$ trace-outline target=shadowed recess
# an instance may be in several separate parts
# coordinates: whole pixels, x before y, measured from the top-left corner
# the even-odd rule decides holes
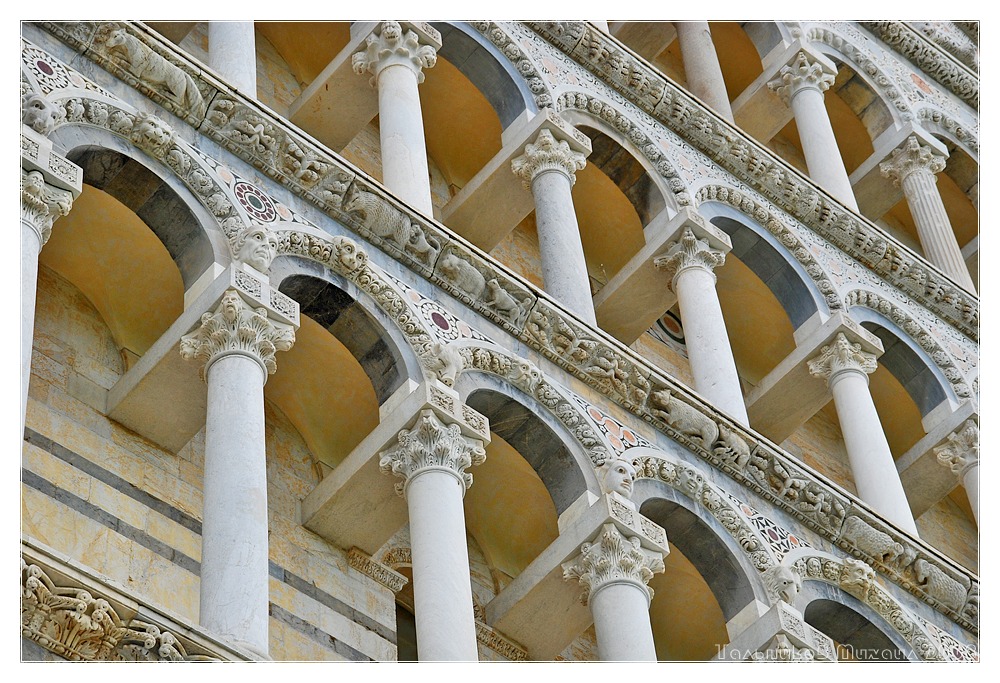
[[[851,660],[850,654],[854,653],[854,659],[893,661],[905,661],[906,657],[882,631],[860,614],[846,606],[834,601],[819,599],[810,603],[806,609],[804,615],[806,622],[824,633],[841,645],[851,646],[846,649],[840,648],[837,656]]]
[[[889,330],[874,323],[862,322],[863,327],[877,336],[882,343],[885,352],[878,359],[878,363],[886,368],[900,383],[920,410],[921,416],[925,416],[946,399],[946,394],[933,370],[904,342]]]
[[[648,225],[651,219],[666,207],[662,195],[645,169],[627,150],[611,138],[598,130],[581,124],[578,129],[591,139],[592,152],[587,158],[587,163],[597,167],[615,183],[633,206],[643,226]]]

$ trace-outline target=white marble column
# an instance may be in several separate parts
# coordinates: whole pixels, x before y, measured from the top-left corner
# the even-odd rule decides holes
[[[967,420],[960,429],[948,436],[948,443],[934,449],[938,462],[950,468],[952,472],[960,478],[966,491],[977,525],[979,525],[979,478],[978,474],[979,466],[979,425],[973,420]]]
[[[717,54],[707,21],[677,21],[673,23],[676,28],[687,84],[692,93],[707,104],[730,123],[734,123],[733,114]]]
[[[352,55],[353,68],[357,74],[372,73],[372,84],[378,88],[379,108],[379,120],[383,181],[385,185],[407,203],[429,216],[433,216],[429,173],[418,86],[424,80],[423,69],[433,67],[436,62],[436,51],[440,44],[430,44],[413,30],[402,28],[398,22],[385,21],[368,37],[366,50]]]
[[[41,249],[50,237],[53,221],[69,213],[74,197],[72,192],[47,184],[43,173],[36,170],[27,171],[22,166],[21,173],[21,368],[21,387],[20,434],[23,434],[28,390],[30,379],[37,283],[38,259]]]
[[[696,236],[690,228],[685,228],[680,239],[673,243],[665,255],[654,260],[655,267],[665,270],[670,278],[671,288],[677,296],[695,390],[710,400],[729,415],[745,426],[750,426],[739,379],[716,287],[715,268],[725,264],[725,254]]]
[[[209,52],[208,56],[209,66],[246,96],[257,98],[257,66],[254,27],[254,21],[210,21],[209,26]]]
[[[464,435],[458,424],[445,424],[431,409],[421,411],[413,428],[399,432],[397,446],[380,454],[379,466],[383,472],[401,477],[396,489],[406,498],[409,517],[415,614],[419,661],[478,661],[478,653],[463,503],[465,492],[472,483],[472,475],[465,472],[468,467],[484,463],[486,456],[482,441]]]
[[[204,313],[199,327],[181,338],[181,354],[185,359],[205,361],[203,373],[208,386],[205,451],[200,606],[199,622],[206,628],[267,658],[269,599],[267,490],[263,386],[268,375],[276,370],[275,352],[289,349],[295,341],[294,327],[269,319],[266,308],[249,304],[237,290],[231,289],[224,294],[215,312]]]
[[[533,143],[527,144],[523,155],[512,160],[512,170],[533,194],[545,290],[583,320],[596,326],[596,320],[588,273],[572,196],[572,188],[575,183],[575,173],[586,166],[584,155],[571,149],[567,140],[557,140],[549,129],[542,129]]]
[[[819,356],[808,364],[811,375],[826,380],[832,393],[858,496],[887,520],[916,537],[917,531],[897,470],[869,389],[868,375],[876,370],[877,364],[875,356],[861,350],[861,344],[852,344],[843,333],[839,333],[832,344],[823,347]]]
[[[929,146],[921,143],[916,136],[910,136],[901,146],[893,151],[890,159],[880,164],[880,171],[902,189],[915,223],[922,248],[929,261],[967,290],[974,293],[975,289],[937,187],[937,174],[945,169],[946,158],[938,154]]]
[[[801,50],[792,63],[781,68],[778,77],[768,83],[768,87],[774,91],[791,107],[798,130],[810,177],[824,189],[846,206],[857,211],[858,207],[824,102],[824,92],[835,82],[835,73],[830,66]]]
[[[577,557],[564,565],[564,578],[578,580],[583,587],[583,602],[591,607],[598,646],[598,656],[601,661],[635,661],[656,662],[656,656],[649,615],[652,591],[647,585],[653,574],[664,570],[662,554],[642,547],[640,538],[626,536],[612,523],[606,523],[593,542],[583,544]]]

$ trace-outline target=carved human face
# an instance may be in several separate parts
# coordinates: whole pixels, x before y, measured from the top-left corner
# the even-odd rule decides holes
[[[239,249],[238,260],[249,265],[263,273],[267,272],[277,252],[277,238],[263,228],[252,228],[247,232]]]
[[[24,103],[22,115],[22,122],[42,134],[48,134],[51,130],[55,123],[55,109],[49,102],[40,96],[36,95],[31,95]]]
[[[607,470],[604,479],[602,488],[604,493],[614,492],[628,499],[631,497],[633,485],[636,473],[635,469],[631,464],[624,460],[614,460],[606,466]]]

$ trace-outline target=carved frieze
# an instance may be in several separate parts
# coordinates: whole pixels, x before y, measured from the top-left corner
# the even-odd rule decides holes
[[[375,560],[358,548],[351,548],[347,555],[349,565],[387,588],[393,593],[397,593],[405,586],[408,581],[406,577],[387,566]]]

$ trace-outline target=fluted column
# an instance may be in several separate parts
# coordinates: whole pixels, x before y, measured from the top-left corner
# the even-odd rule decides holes
[[[910,136],[900,147],[893,151],[890,159],[880,164],[880,172],[902,189],[915,223],[922,248],[928,259],[968,291],[975,292],[975,288],[964,260],[937,186],[937,174],[945,169],[946,158],[938,154],[929,146],[921,143],[916,136]]]
[[[875,355],[862,351],[860,344],[852,344],[843,333],[839,333],[832,344],[823,347],[819,356],[808,364],[811,375],[825,380],[831,390],[858,494],[862,499],[892,523],[916,536],[917,532],[896,467],[870,392],[868,375],[876,370],[877,364]]]
[[[57,218],[68,214],[74,198],[72,192],[48,185],[42,172],[35,170],[27,171],[22,166],[21,173],[21,373],[21,429],[19,433],[23,433],[28,390],[30,379],[37,283],[38,259],[41,249],[50,237],[53,223]]]
[[[716,287],[715,268],[725,264],[725,254],[694,234],[690,228],[685,228],[679,240],[673,242],[666,254],[654,260],[655,266],[666,271],[670,279],[670,287],[677,297],[695,389],[744,426],[750,426],[738,375]]]
[[[523,155],[512,160],[512,169],[533,195],[545,290],[585,321],[596,326],[596,319],[586,263],[572,196],[572,188],[575,183],[575,173],[586,166],[584,155],[571,149],[567,140],[557,140],[549,129],[542,129],[533,143],[527,144]]]
[[[208,65],[243,93],[256,99],[257,93],[256,55],[254,28],[254,21],[210,21],[209,28]]]
[[[950,468],[952,472],[960,478],[966,491],[977,525],[979,524],[979,507],[978,503],[979,483],[978,471],[979,467],[979,425],[973,420],[967,420],[960,429],[948,436],[948,443],[933,449],[939,463]]]
[[[407,203],[429,216],[433,214],[426,148],[418,86],[424,80],[423,69],[434,67],[440,42],[431,43],[411,29],[405,29],[396,21],[385,21],[368,37],[366,50],[352,55],[352,65],[357,74],[372,73],[371,83],[377,87],[379,102],[379,124],[384,184]]]
[[[692,93],[702,100],[729,122],[735,123],[730,102],[721,70],[718,57],[707,21],[677,21],[673,23],[676,28],[687,84]]]
[[[203,375],[208,385],[205,448],[200,606],[200,623],[210,630],[266,657],[268,653],[268,619],[269,609],[267,488],[263,389],[267,376],[276,370],[275,352],[289,350],[295,339],[293,326],[270,319],[266,308],[248,303],[236,289],[226,291],[215,311],[203,314],[200,326],[181,338],[181,354],[185,359],[204,361]]]
[[[380,454],[379,464],[381,471],[401,477],[396,490],[406,498],[409,517],[415,614],[419,661],[477,661],[478,655],[463,504],[465,492],[472,483],[472,475],[465,472],[468,467],[484,463],[486,456],[482,441],[464,435],[459,424],[445,424],[432,409],[422,410],[413,428],[399,432],[397,446]]]
[[[801,50],[792,63],[781,68],[778,77],[768,83],[768,87],[775,92],[791,107],[798,130],[810,177],[833,196],[850,208],[858,210],[857,204],[824,102],[824,92],[835,82],[835,74],[831,68],[818,59]]]
[[[663,557],[661,553],[642,547],[640,537],[624,535],[612,522],[603,525],[597,538],[581,546],[579,556],[563,565],[565,579],[578,580],[583,588],[583,603],[589,605],[593,616],[600,661],[657,661],[648,610],[654,593],[647,585],[653,574],[664,571]]]

